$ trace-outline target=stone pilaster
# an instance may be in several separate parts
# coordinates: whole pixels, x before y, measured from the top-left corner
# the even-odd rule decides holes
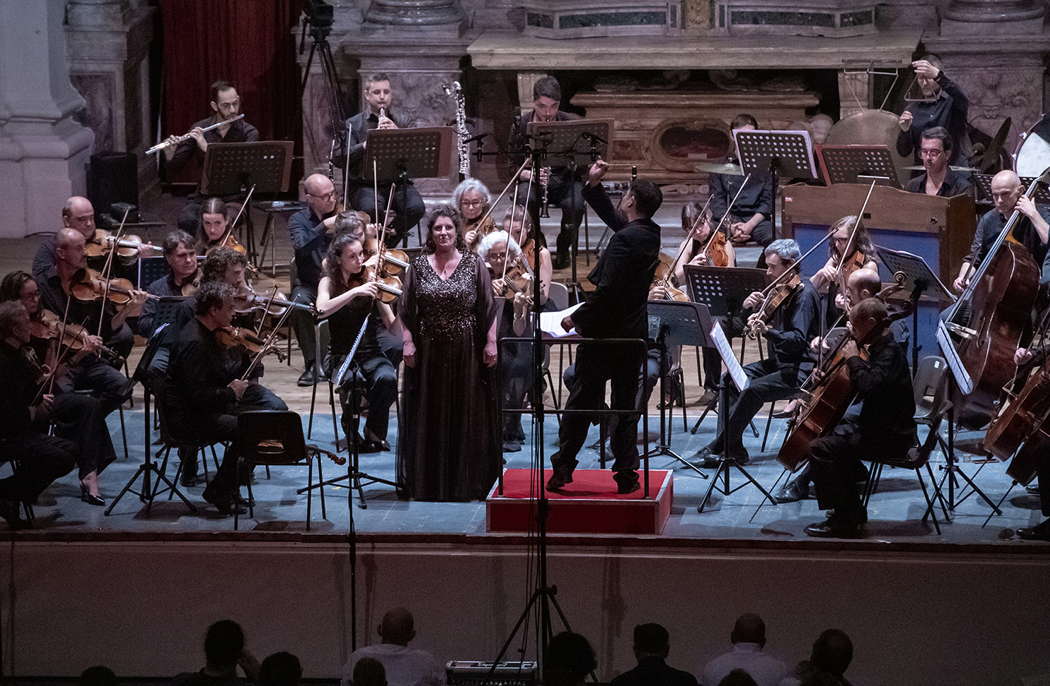
[[[66,39],[63,27],[65,0],[0,0],[0,180],[0,205],[4,208],[6,221],[0,224],[0,237],[20,237],[31,233],[56,230],[60,225],[61,208],[68,195],[85,193],[86,188],[85,168],[94,138],[92,131],[77,122],[73,115],[86,104],[70,82],[66,59]]]
[[[129,152],[139,155],[138,175],[140,194],[156,183],[156,161],[141,154],[153,143],[149,139],[150,127],[148,49],[153,36],[152,16],[155,9],[141,4],[130,5],[129,0],[71,0],[68,4],[66,34],[71,81],[87,102],[81,121],[95,132],[95,150]]]
[[[458,27],[465,17],[458,0],[374,0],[365,13],[365,24],[376,27],[396,27],[402,29],[411,29],[432,30],[437,27]]]

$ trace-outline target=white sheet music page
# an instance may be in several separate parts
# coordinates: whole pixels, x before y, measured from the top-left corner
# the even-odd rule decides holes
[[[726,337],[721,327],[717,321],[712,321],[712,327],[709,333],[709,337],[714,343],[726,367],[735,386],[741,392],[746,389],[749,383],[749,379],[735,356],[730,343]]]
[[[540,328],[546,334],[554,338],[562,338],[576,334],[575,328],[570,331],[565,331],[562,327],[561,323],[564,318],[570,315],[584,303],[581,302],[564,310],[556,312],[540,312]]]

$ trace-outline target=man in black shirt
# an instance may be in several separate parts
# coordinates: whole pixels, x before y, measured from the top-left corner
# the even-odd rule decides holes
[[[1029,486],[1027,491],[1039,493],[1041,512],[1046,519],[1035,526],[1020,528],[1016,531],[1019,537],[1026,540],[1039,540],[1050,541],[1050,440],[1046,439],[1047,429],[1046,422],[1043,422],[1018,451],[1014,458],[1015,461],[1023,461],[1025,456],[1034,456],[1034,469],[1037,479],[1036,486]],[[1050,353],[1050,346],[1039,346],[1032,348],[1018,347],[1013,359],[1018,368],[1018,378],[1024,378],[1038,371],[1045,363],[1047,357]]]
[[[893,339],[885,303],[870,297],[851,308],[849,327],[853,338],[841,347],[852,385],[861,404],[859,408],[848,411],[846,417],[827,434],[810,442],[812,475],[820,508],[831,511],[826,520],[806,527],[805,531],[809,536],[828,537],[854,537],[860,535],[867,515],[855,477],[861,458],[872,456],[903,457],[915,443],[915,431],[913,389],[906,351]],[[860,348],[867,346],[868,359],[860,357]]]
[[[1048,239],[1050,235],[1050,210],[1036,205],[1034,201],[1024,196],[1024,189],[1016,172],[1005,169],[994,176],[990,185],[995,208],[983,215],[976,228],[969,255],[965,258],[954,284],[956,290],[961,291],[966,288],[972,275],[978,268],[1016,208],[1023,215],[1013,229],[1012,236],[1029,250],[1037,266],[1043,265],[1047,255]]]
[[[578,229],[586,210],[582,192],[582,185],[569,166],[552,166],[547,181],[547,196],[550,203],[562,209],[561,227],[557,239],[557,253],[553,261],[555,269],[568,267],[571,254],[571,246],[577,242]],[[579,115],[559,110],[562,97],[560,83],[553,77],[547,76],[538,80],[533,87],[533,109],[515,117],[512,123],[508,145],[511,163],[515,172],[525,160],[524,149],[530,142],[527,136],[528,125],[533,122],[569,121],[579,119]],[[536,170],[525,169],[520,176],[517,192],[518,202],[523,203],[528,195],[528,210],[534,226],[540,226],[540,203],[543,192],[540,184],[542,180]],[[528,185],[532,179],[531,192]]]
[[[393,93],[389,76],[383,73],[369,75],[365,83],[365,99],[368,107],[342,124],[342,130],[337,132],[341,144],[336,150],[332,161],[335,166],[345,169],[345,176],[350,192],[349,202],[353,207],[369,214],[373,221],[382,223],[390,194],[393,191],[393,210],[396,214],[388,226],[385,243],[389,247],[396,246],[414,225],[418,224],[426,209],[422,198],[410,180],[393,184],[388,180],[380,179],[377,196],[372,181],[372,170],[363,168],[369,132],[375,129],[392,129],[405,128],[408,122],[400,121],[391,110]],[[348,136],[348,142],[342,141]]]
[[[710,210],[716,222],[723,217],[740,188],[744,186],[727,219],[731,239],[736,245],[753,240],[765,247],[774,240],[774,229],[770,221],[774,200],[772,178],[768,175],[750,177],[744,185],[745,176],[725,174],[711,174],[709,181],[711,200]],[[740,114],[735,117],[731,124],[732,130],[754,130],[758,128],[757,120],[749,114]]]
[[[195,282],[199,283],[200,275],[193,237],[180,230],[168,234],[163,243],[162,250],[170,270],[167,275],[154,281],[147,286],[146,293],[166,298],[176,298],[183,297],[183,288]],[[138,334],[149,339],[157,328],[164,322],[157,319],[158,306],[156,300],[150,299],[144,305],[137,324]]]
[[[610,686],[697,686],[696,678],[690,673],[671,667],[665,663],[670,650],[669,641],[669,634],[666,628],[656,623],[636,625],[633,632],[633,650],[638,663],[636,667],[619,675],[610,682]]]
[[[212,115],[195,123],[191,129],[190,138],[164,149],[167,168],[175,173],[193,159],[202,165],[209,143],[234,143],[257,142],[259,138],[258,130],[242,118],[206,132],[201,131],[206,127],[236,118],[240,113],[240,100],[234,84],[221,80],[210,85]],[[178,228],[192,235],[197,235],[200,221],[200,193],[195,190],[180,213],[177,222]],[[240,201],[235,195],[224,199],[229,201]],[[173,135],[167,140],[172,141],[177,137]]]
[[[18,301],[0,302],[0,376],[4,384],[4,393],[0,394],[0,412],[5,419],[0,424],[0,460],[19,460],[20,465],[13,475],[0,480],[0,515],[8,522],[10,529],[24,526],[17,509],[20,503],[33,501],[50,483],[72,470],[80,451],[76,444],[65,438],[48,435],[47,424],[53,408],[54,395],[39,393],[39,369],[34,369],[25,354],[31,339],[30,318],[24,306]]]
[[[900,131],[897,142],[897,153],[903,156],[915,155],[917,160],[922,134],[930,128],[942,127],[948,131],[953,141],[954,154],[947,162],[954,163],[959,159],[966,136],[968,100],[956,84],[945,75],[936,59],[929,56],[912,63],[922,95],[930,101],[909,103],[899,119]]]
[[[757,319],[757,313],[750,316],[748,322],[754,324],[756,333],[766,337],[768,351],[766,359],[751,363],[743,368],[749,380],[748,386],[740,393],[727,373],[721,380],[728,390],[727,397],[730,408],[723,422],[724,408],[719,409],[721,429],[713,441],[695,455],[708,467],[717,466],[721,455],[727,450],[726,457],[745,465],[749,457],[743,443],[743,432],[765,402],[789,398],[797,393],[804,379],[812,369],[814,360],[809,343],[819,334],[818,309],[818,294],[808,278],[802,278],[801,283],[776,310],[768,322]],[[769,244],[765,249],[767,279],[771,282],[793,267],[800,256],[799,247],[793,239],[779,239]],[[743,301],[744,310],[757,310],[765,297],[761,292],[754,292]]]
[[[970,193],[972,186],[969,176],[951,169],[948,161],[951,157],[953,146],[951,137],[944,127],[933,127],[924,131],[921,137],[919,154],[925,171],[907,183],[906,190],[915,193],[924,193],[931,196],[950,197]]]
[[[590,298],[561,323],[566,332],[574,328],[583,336],[597,338],[648,338],[647,297],[660,252],[660,227],[651,219],[662,203],[662,193],[653,182],[638,180],[614,208],[600,183],[608,168],[606,161],[599,160],[590,167],[584,198],[614,233],[605,251],[587,278],[597,287]],[[583,344],[578,347],[576,362],[576,381],[566,402],[565,409],[599,409],[604,401],[606,381],[611,381],[613,410],[635,410],[640,367],[645,355],[644,350],[634,345]],[[563,416],[559,438],[559,451],[552,456],[553,474],[547,483],[547,490],[558,490],[571,482],[577,454],[584,443],[589,426],[589,417],[581,413]],[[638,489],[637,415],[620,417],[610,441],[615,460],[613,470],[619,493],[626,494]]]

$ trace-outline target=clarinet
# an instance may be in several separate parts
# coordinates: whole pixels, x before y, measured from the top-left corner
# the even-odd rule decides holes
[[[450,84],[444,83],[442,87],[446,95],[455,98],[456,104],[456,120],[457,144],[459,163],[459,173],[461,180],[470,177],[470,161],[467,141],[469,134],[466,123],[465,106],[465,99],[461,85],[458,81],[454,81]]]

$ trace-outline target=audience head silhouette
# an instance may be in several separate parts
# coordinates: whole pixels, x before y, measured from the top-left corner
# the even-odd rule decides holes
[[[731,635],[731,642],[735,644],[738,643],[754,643],[764,647],[766,641],[764,621],[758,615],[751,613],[745,613],[738,618],[735,623]]]
[[[666,628],[656,623],[648,623],[635,626],[633,634],[633,645],[635,656],[639,659],[648,656],[658,656],[666,659],[669,653],[669,634]]]
[[[85,669],[81,674],[79,680],[79,686],[117,686],[118,682],[116,675],[109,667],[98,665]]]
[[[413,613],[402,607],[396,607],[386,612],[378,629],[379,634],[385,643],[395,644],[405,646],[415,637]]]
[[[293,654],[281,651],[267,656],[260,665],[258,682],[258,686],[298,686],[302,677],[302,669],[299,659]]]
[[[582,635],[566,631],[554,636],[549,643],[545,654],[544,675],[544,683],[550,686],[577,686],[584,683],[586,678],[597,666],[595,654],[589,642]]]
[[[818,669],[836,676],[843,676],[852,660],[853,654],[853,646],[851,640],[845,632],[837,629],[826,629],[813,644],[810,661]]]
[[[353,686],[387,686],[385,670],[383,664],[378,660],[373,658],[365,657],[359,660],[354,667],[352,674],[352,682]]]
[[[722,679],[717,686],[757,686],[757,682],[743,669],[738,668],[733,670]]]
[[[235,670],[244,647],[245,640],[243,632],[239,624],[231,620],[221,620],[212,624],[207,631],[204,648],[208,667],[215,670]]]

